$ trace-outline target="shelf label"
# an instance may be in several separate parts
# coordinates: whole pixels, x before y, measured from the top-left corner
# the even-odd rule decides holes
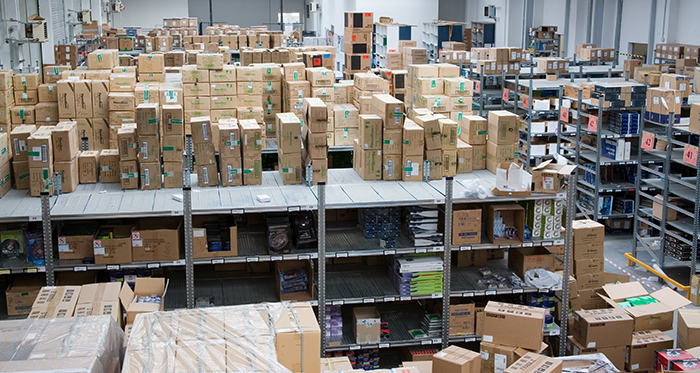
[[[185,265],[186,263],[187,262],[183,259],[178,260],[174,261],[173,261],[172,265],[175,266]]]
[[[343,305],[344,303],[344,301],[342,300],[335,300],[330,303],[333,305]]]
[[[462,292],[462,297],[474,297],[474,293],[472,292],[464,292],[463,294]]]
[[[288,212],[293,212],[302,210],[300,206],[289,206],[288,208]]]
[[[342,252],[340,253],[336,253],[336,258],[344,258],[348,257],[348,253],[346,252]]]
[[[432,295],[431,293],[431,298],[435,299],[438,298],[442,298],[442,293],[433,293]]]
[[[524,242],[522,245],[522,247],[533,247],[533,243],[531,242]]]
[[[28,268],[24,269],[24,272],[27,273],[37,273],[38,271],[38,269],[34,267],[30,268]]]
[[[120,265],[107,265],[106,268],[108,270],[120,270]]]
[[[395,299],[396,298],[392,296],[390,297],[385,297],[383,298],[385,302],[393,302]]]
[[[421,341],[421,345],[430,345],[432,341],[429,339],[427,340],[423,340]]]
[[[491,295],[495,295],[497,294],[496,290],[486,290],[484,294],[488,296]]]
[[[588,130],[591,131],[597,132],[598,124],[598,117],[596,116],[590,116],[588,122]]]
[[[445,202],[445,200],[443,199],[434,199],[434,204],[438,205],[439,204],[444,204]]]
[[[383,349],[391,347],[389,343],[380,343],[378,346],[379,349]]]
[[[427,248],[416,248],[415,252],[418,253],[427,253]]]
[[[472,337],[468,337],[467,339],[466,337],[464,341],[467,342],[475,342],[476,340],[476,338]]]
[[[172,210],[171,213],[171,215],[176,216],[183,215],[183,211],[181,210]]]
[[[566,108],[561,108],[560,113],[560,119],[562,122],[566,122],[568,123],[570,115],[570,113],[568,109]]]
[[[655,134],[645,131],[643,131],[642,142],[642,149],[646,150],[651,151],[654,149],[655,138]]]
[[[512,293],[515,294],[519,294],[524,292],[522,288],[514,288],[516,289],[512,289]]]
[[[441,338],[435,338],[437,339],[432,339],[432,343],[434,344],[438,344],[442,343],[442,342]]]
[[[507,249],[511,247],[511,245],[499,245],[499,249]]]
[[[553,244],[553,242],[551,241],[543,241],[542,244],[542,246],[552,246]]]
[[[247,257],[246,260],[246,262],[259,262],[259,257]]]
[[[401,296],[400,299],[402,301],[409,301],[411,300],[411,296]]]
[[[563,245],[565,244],[565,240],[564,239],[554,240],[554,245]]]
[[[394,249],[390,250],[384,250],[384,255],[394,255],[396,254],[396,250],[392,250]]]
[[[87,271],[87,267],[85,266],[77,266],[73,268],[74,273],[75,272],[83,272]]]
[[[349,347],[349,350],[359,350],[361,346],[359,345],[353,345]]]
[[[211,260],[211,264],[224,264],[224,260],[223,258],[219,258],[217,259],[213,259]]]
[[[36,221],[42,221],[42,220],[41,216],[29,216],[29,221],[35,222]]]
[[[232,209],[231,212],[231,214],[242,214],[244,213],[244,209]]]
[[[373,298],[364,298],[362,303],[375,303],[375,299]]]
[[[688,144],[686,144],[684,148],[683,159],[684,162],[688,164],[693,166],[697,165],[698,149],[698,147]]]
[[[298,255],[298,260],[306,260],[310,259],[310,255],[306,254],[304,255]]]
[[[9,269],[0,269],[0,275],[7,275],[11,274],[11,270]]]
[[[279,255],[277,256],[271,256],[270,259],[272,261],[281,261],[283,260],[283,256]]]
[[[148,269],[157,269],[161,267],[160,263],[148,263],[147,266]]]
[[[472,249],[472,246],[470,245],[463,245],[459,247],[459,250],[462,251],[468,251]]]

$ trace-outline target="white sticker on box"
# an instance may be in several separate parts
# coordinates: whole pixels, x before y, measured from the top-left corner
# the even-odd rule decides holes
[[[489,357],[490,355],[488,351],[482,351],[480,352],[482,360],[489,360]]]
[[[196,237],[205,237],[205,229],[193,229],[193,236]]]
[[[632,364],[631,366],[632,370],[636,370],[639,369],[639,364]]]
[[[548,190],[553,190],[554,188],[554,178],[552,177],[547,177],[543,176],[543,182],[542,180],[543,185],[543,189]]]
[[[587,348],[595,348],[596,346],[596,342],[590,342],[587,344]]]
[[[493,342],[493,336],[489,335],[483,335],[482,337],[483,341],[488,342]]]
[[[138,232],[132,232],[132,246],[135,247],[141,247],[143,246],[143,242],[141,238],[140,237],[140,233]]]
[[[105,247],[102,245],[101,240],[94,240],[93,243],[94,251],[94,255],[100,255],[105,256]]]
[[[440,352],[433,355],[436,357],[442,357],[447,356],[447,353],[445,352]]]
[[[507,359],[506,355],[496,353],[495,355],[494,353],[494,372],[497,373],[502,373],[507,367]]]

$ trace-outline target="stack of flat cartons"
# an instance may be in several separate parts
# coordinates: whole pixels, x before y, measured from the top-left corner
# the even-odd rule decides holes
[[[592,309],[604,307],[605,303],[597,294],[605,284],[604,261],[604,249],[605,227],[601,224],[591,220],[577,220],[572,222],[573,237],[572,268],[572,273],[576,279],[580,300],[570,302],[573,304],[579,304],[582,309]]]
[[[279,171],[284,184],[301,184],[302,180],[302,156],[301,152],[302,124],[300,119],[293,113],[280,113],[276,115],[277,119],[278,164]]]
[[[219,138],[219,169],[223,186],[233,186],[242,185],[243,181],[242,160],[242,155],[241,148],[242,144],[241,137],[241,131],[238,125],[237,119],[233,118],[224,118],[218,122]]]
[[[373,96],[371,106],[372,110],[372,114],[380,118],[380,126],[381,130],[377,132],[376,137],[380,143],[382,178],[384,180],[401,180],[403,137],[403,131],[405,119],[404,108],[403,102],[398,99],[387,94],[378,94]],[[367,120],[360,116],[360,138],[365,144],[368,141],[366,132]]]
[[[195,161],[197,166],[196,169],[200,186],[218,186],[219,183],[218,172],[215,156],[214,139],[215,136],[213,131],[210,117],[196,117],[191,119],[192,138]]]
[[[329,118],[327,104],[318,98],[306,98],[304,101],[305,124],[302,129],[303,143],[303,158],[305,166],[311,165],[312,169],[312,181],[316,184],[320,181],[327,182],[328,160],[328,140],[327,131],[329,130],[328,119]],[[303,172],[304,176],[307,173]]]
[[[27,138],[28,161],[30,184],[30,194],[33,196],[40,196],[40,193],[45,191],[52,195],[53,193],[53,174],[54,170],[53,165],[53,145],[51,136],[52,126],[43,126],[38,129]]]
[[[180,104],[183,105],[184,115],[185,134],[191,134],[191,119],[197,117],[209,117],[211,116],[209,95],[206,100],[194,97],[184,98]],[[184,96],[184,85],[197,83],[202,85],[210,83],[210,77],[209,70],[205,69],[200,69],[195,65],[187,65],[182,68],[182,75],[183,87],[182,96]],[[161,92],[162,97],[167,97],[167,92]],[[161,105],[166,105],[161,101]],[[174,83],[165,83],[168,84],[176,84]]]
[[[4,132],[0,132],[0,198],[6,194],[11,188],[12,183],[11,172],[11,161],[13,158],[13,154],[10,142],[10,135]]]
[[[58,95],[56,83],[60,78],[61,71],[65,71],[69,68],[66,66],[48,66],[44,68],[44,83],[39,85],[37,92],[38,92],[38,103],[35,109],[35,118],[37,126],[46,125],[54,125],[59,121],[58,106]]]
[[[307,97],[311,97],[311,84],[306,78],[305,65],[302,63],[287,63],[282,65],[284,78],[283,85],[284,112],[294,112],[300,119],[303,118],[303,99]]]
[[[126,123],[118,129],[116,136],[117,142],[117,147],[119,154],[119,177],[122,189],[138,189],[139,183],[140,172],[137,161],[139,144],[136,135],[136,123]],[[81,156],[85,153],[84,151]]]
[[[401,66],[400,68],[404,70],[408,70],[408,66],[412,64],[412,58],[406,58],[411,56],[406,55],[408,49],[417,47],[417,42],[412,40],[399,40],[399,49],[398,51],[401,55]],[[426,55],[425,61],[419,62],[420,63],[427,63],[427,53]]]
[[[160,131],[162,139],[163,181],[164,188],[180,188],[183,184],[183,152],[185,148],[184,131],[185,130],[183,121],[184,117],[183,109],[181,105],[162,105],[161,114],[162,112]]]
[[[78,135],[77,122],[73,121],[67,122],[59,122],[52,131],[52,135],[54,158],[54,171],[61,174],[62,182],[62,193],[69,193],[75,191],[79,182],[79,174],[78,155],[80,151]]]
[[[519,117],[511,112],[505,111],[490,111],[488,118],[488,139],[486,149],[486,168],[491,172],[495,174],[499,164],[505,162],[513,162],[518,159],[519,121]]]
[[[389,82],[381,77],[371,73],[358,73],[354,75],[353,102],[354,106],[358,108],[360,114],[372,114],[372,96],[378,94],[390,94],[390,89]]]
[[[21,190],[26,189],[30,189],[29,159],[28,154],[29,149],[27,140],[36,130],[36,125],[27,125],[14,128],[10,134],[10,145],[12,148],[12,169],[14,177],[15,188]]]
[[[390,94],[401,101],[405,101],[407,98],[407,82],[408,72],[405,70],[400,70],[380,69],[381,76],[389,82]]]
[[[313,68],[306,68],[306,76],[311,85],[311,91],[312,97],[319,98],[324,102],[332,105],[335,101],[335,89],[334,91],[335,77],[333,71],[323,67],[315,67]]]
[[[425,108],[431,110],[431,112],[440,113],[447,112],[448,101],[447,97],[441,94],[433,94],[429,93],[423,94],[417,92],[444,91],[444,87],[437,88],[438,81],[442,82],[442,80],[435,80],[436,88],[424,87],[425,84],[432,86],[432,79],[439,79],[439,67],[435,65],[420,64],[422,65],[409,65],[408,72],[408,89],[407,87],[408,98],[405,102],[408,108]],[[419,84],[422,87],[418,88]]]
[[[137,106],[135,112],[136,121],[137,155],[139,166],[139,170],[141,181],[141,190],[161,189],[161,169],[160,165],[161,155],[161,137],[159,104],[148,104],[141,104]]]
[[[334,128],[333,145],[338,146],[353,146],[354,140],[358,138],[359,118],[360,111],[353,104],[336,104],[333,109],[333,122]]]
[[[15,105],[15,101],[13,83],[13,70],[0,70],[0,132],[7,133],[11,131],[12,116],[11,112]]]
[[[265,137],[275,137],[277,129],[276,126],[276,114],[283,112],[282,87],[282,82],[283,76],[281,67],[277,64],[268,63],[260,65],[262,80],[262,94],[263,121]]]
[[[251,66],[239,66],[236,68],[237,84],[237,91],[238,119],[255,119],[258,125],[263,125],[264,121],[263,99],[262,90],[262,77],[263,69],[262,67],[250,65]]]
[[[487,119],[479,116],[471,115],[459,115],[459,114],[450,118],[458,122],[458,135],[461,142],[458,141],[458,153],[464,155],[464,161],[462,161],[462,156],[458,154],[458,172],[471,172],[471,170],[480,170],[486,168],[486,149],[488,126]]]
[[[11,121],[13,126],[20,126],[24,124],[35,124],[36,120],[36,106],[39,102],[38,95],[38,88],[41,83],[41,76],[37,73],[17,74],[11,75],[13,81],[14,101],[14,106],[6,104],[5,108],[11,112]],[[4,101],[8,101],[12,94],[9,90],[2,91]]]
[[[602,353],[620,370],[624,369],[627,348],[633,344],[634,320],[623,309],[609,308],[607,309],[581,310],[574,312],[573,336],[569,336],[567,342],[567,354],[576,355]]]
[[[345,74],[344,79],[352,79],[355,73],[368,71],[371,67],[371,49],[373,25],[373,13],[369,12],[345,12],[345,23],[344,36],[346,52],[345,53]]]
[[[239,123],[241,134],[242,143],[243,169],[243,185],[257,185],[262,183],[262,173],[261,156],[263,137],[263,131],[255,119],[241,119]]]

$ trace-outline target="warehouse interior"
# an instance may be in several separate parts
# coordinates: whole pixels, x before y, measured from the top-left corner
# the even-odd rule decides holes
[[[691,0],[207,0],[0,0],[0,275],[0,372],[188,373],[239,372],[322,373],[373,371],[377,373],[636,373],[698,371],[700,362],[700,276],[697,265],[700,234],[700,64],[700,2]]]

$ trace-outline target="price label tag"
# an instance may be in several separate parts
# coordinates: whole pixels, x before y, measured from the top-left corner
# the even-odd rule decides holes
[[[509,90],[506,88],[503,89],[502,99],[504,102],[508,101],[509,94]]]
[[[433,293],[432,295],[431,293],[431,298],[435,299],[438,298],[442,298],[442,293]]]
[[[472,246],[470,245],[462,245],[464,246],[460,246],[459,250],[462,251],[467,251],[472,249]]]
[[[187,262],[183,259],[178,260],[174,261],[173,261],[172,265],[175,266],[185,265],[186,263]]]
[[[232,209],[231,214],[242,214],[244,213],[244,209]]]
[[[468,337],[470,338],[465,338],[465,342],[475,342],[476,340],[476,338],[472,337]]]
[[[511,247],[511,245],[499,245],[499,249],[507,249]]]
[[[531,242],[524,242],[522,245],[522,247],[532,247],[533,245],[533,243]]]
[[[247,257],[246,260],[246,262],[259,262],[259,258],[257,257]]]
[[[359,350],[361,346],[359,345],[353,345],[349,347],[349,350]]]
[[[442,342],[441,338],[435,338],[437,339],[432,339],[432,343],[435,344],[440,344]]]
[[[220,259],[213,259],[211,260],[211,264],[224,264],[224,259],[222,258],[218,258]]]
[[[395,299],[395,297],[391,296],[389,297],[385,297],[383,298],[385,302],[393,302]]]
[[[9,269],[0,269],[0,275],[7,275],[11,274],[11,270]]]
[[[29,221],[40,221],[42,220],[41,216],[29,216]]]
[[[107,265],[106,268],[108,270],[118,270],[120,269],[120,265]]]
[[[427,345],[431,344],[432,341],[429,339],[427,340],[423,340],[421,341],[421,345]]]
[[[474,293],[472,292],[464,292],[463,294],[462,292],[462,297],[473,297],[474,295]]]
[[[272,261],[279,261],[283,260],[283,256],[279,255],[281,256],[271,256],[270,259]]]
[[[416,253],[427,253],[427,248],[416,248]]]
[[[686,144],[684,149],[683,160],[686,163],[695,166],[697,163],[698,151],[698,147],[688,144]]]
[[[344,301],[342,300],[334,300],[333,302],[332,300],[332,305],[343,305],[344,303]]]
[[[648,150],[651,151],[654,149],[655,139],[655,135],[652,133],[645,131],[643,131],[642,142],[642,146],[641,144],[642,149]]]
[[[402,301],[410,301],[411,299],[411,297],[409,296],[401,296],[400,299]]]
[[[517,289],[513,289],[512,292],[514,294],[518,294],[523,293],[523,289],[521,288],[515,288]]]
[[[363,303],[375,303],[375,299],[373,298],[364,298],[363,301]]]
[[[588,130],[591,131],[597,132],[598,124],[598,117],[596,116],[591,116],[590,118],[589,116],[588,126]]]
[[[384,255],[394,255],[396,254],[396,250],[392,250],[394,249],[390,250],[384,250]]]
[[[148,263],[147,266],[148,269],[156,269],[161,267],[160,263]]]
[[[383,349],[391,347],[389,343],[380,343],[378,346],[378,348]]]
[[[336,257],[339,258],[344,258],[348,257],[348,253],[346,252],[342,252],[340,253],[336,253]]]
[[[542,244],[542,246],[551,246],[553,245],[553,241],[543,241]]]
[[[568,123],[570,115],[570,113],[568,109],[566,108],[561,108],[560,113],[560,119],[562,122],[566,122]]]
[[[487,290],[486,292],[485,290],[485,295],[489,296],[490,295],[495,295],[497,294],[496,290]]]
[[[87,271],[87,267],[85,266],[77,266],[73,268],[74,272],[83,272]]]
[[[38,271],[38,269],[34,267],[30,268],[27,268],[23,271],[26,273],[37,273]]]
[[[298,255],[298,260],[306,260],[310,259],[310,255]]]

